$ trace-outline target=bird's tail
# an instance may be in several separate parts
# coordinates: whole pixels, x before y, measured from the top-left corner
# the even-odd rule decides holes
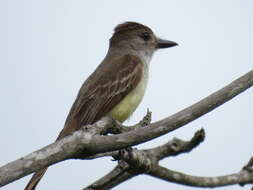
[[[35,173],[34,174],[27,185],[26,186],[24,190],[35,190],[36,187],[39,182],[45,173],[48,168],[43,168],[45,169],[42,169],[38,171]]]
[[[27,185],[26,186],[24,190],[35,190],[37,185],[40,181],[43,176],[48,168],[49,167],[47,167],[40,170],[35,173],[34,174]],[[72,133],[76,130],[81,129],[79,128],[81,127],[77,128],[77,124],[76,120],[70,121],[72,122],[67,122],[62,130],[58,136],[56,140],[56,141],[59,140],[64,137]]]

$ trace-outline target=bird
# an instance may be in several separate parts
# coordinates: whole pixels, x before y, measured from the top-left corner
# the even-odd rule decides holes
[[[108,116],[122,123],[131,116],[142,100],[145,93],[149,77],[149,65],[154,52],[159,49],[172,47],[178,45],[176,42],[162,39],[156,36],[152,30],[148,26],[132,21],[128,21],[117,25],[109,42],[109,47],[106,55],[102,62],[97,67],[93,73],[88,77],[81,87],[66,119],[64,127],[59,134],[56,141],[65,137],[80,129],[84,125],[92,124],[105,116]],[[34,190],[48,168],[46,167],[34,173],[28,184],[26,185],[25,190]]]

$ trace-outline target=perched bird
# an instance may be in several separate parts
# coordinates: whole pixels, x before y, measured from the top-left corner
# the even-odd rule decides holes
[[[116,26],[114,33],[110,40],[109,51],[102,62],[83,84],[71,109],[68,115],[64,126],[57,139],[58,140],[66,136],[79,129],[84,125],[91,124],[99,120],[104,116],[110,116],[116,120],[123,122],[135,111],[143,98],[148,81],[149,71],[149,64],[153,54],[158,49],[172,47],[178,45],[175,42],[161,39],[157,37],[149,27],[135,22],[126,22]],[[44,168],[35,173],[25,188],[25,190],[34,190],[44,174],[48,168]]]

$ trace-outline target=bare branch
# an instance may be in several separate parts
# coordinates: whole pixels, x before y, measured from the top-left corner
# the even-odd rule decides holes
[[[240,172],[233,174],[223,176],[213,177],[201,177],[193,176],[179,172],[167,169],[163,167],[158,164],[159,160],[165,157],[175,155],[193,150],[196,147],[204,140],[204,133],[203,128],[195,133],[194,137],[189,141],[185,141],[175,138],[167,143],[161,146],[152,149],[142,150],[133,149],[123,150],[121,152],[118,156],[121,159],[125,161],[125,168],[129,168],[126,170],[120,170],[120,175],[114,176],[113,181],[108,175],[102,178],[107,180],[107,184],[100,183],[100,188],[107,187],[107,186],[112,187],[117,185],[130,178],[135,176],[139,174],[146,174],[166,181],[183,185],[198,187],[218,187],[231,185],[235,184],[242,185],[253,183],[253,170],[248,168],[251,167],[253,162],[251,158],[247,165]],[[128,177],[123,179],[124,174]]]
[[[59,141],[57,141],[43,148],[17,160],[10,163],[0,168],[0,187],[5,185],[13,181],[45,167],[53,164],[67,159],[72,158],[84,151],[84,149],[88,146],[90,142],[92,137],[97,134],[102,134],[106,133],[106,131],[110,130],[112,120],[109,118],[104,118],[92,125],[88,125],[83,127],[82,129],[75,133]]]
[[[205,134],[203,129],[197,131],[190,141],[185,141],[175,138],[167,143],[163,145],[151,149],[141,150],[134,149],[124,150],[118,151],[118,155],[114,154],[114,158],[120,159],[118,166],[114,168],[111,172],[106,175],[92,184],[82,190],[96,190],[101,189],[106,190],[118,185],[123,182],[137,175],[142,174],[145,170],[149,170],[152,164],[157,164],[161,158],[162,159],[167,156],[177,155],[181,153],[188,152],[198,146],[204,139]]]
[[[99,134],[104,134],[112,128],[114,124],[108,119],[101,120],[102,124],[98,125],[101,127],[96,127],[96,124],[88,126],[60,140],[37,151],[10,163],[0,168],[0,186],[2,186],[27,175],[40,169],[66,159],[75,158],[80,154],[88,157],[96,154],[123,149],[124,148],[142,143],[160,136],[181,127],[190,122],[211,111],[247,89],[253,85],[253,70],[246,74],[220,90],[212,94],[206,98],[191,106],[171,116],[157,122],[153,123],[146,127],[130,131],[122,134],[107,136],[96,135]]]
[[[78,156],[76,159],[90,160],[98,158],[107,157],[113,157],[118,155],[119,151],[110,151],[112,152],[108,152],[96,154],[95,155],[82,157],[82,155]]]
[[[138,172],[133,170],[127,163],[123,161],[119,161],[118,165],[110,172],[106,175],[92,184],[82,190],[105,190],[110,189],[129,179],[137,175],[138,173]]]
[[[186,153],[189,152],[195,148],[202,142],[204,141],[205,135],[204,129],[200,129],[202,130],[197,131],[194,135],[190,141],[184,141],[180,139],[176,138],[175,138],[172,140],[163,145],[159,146],[155,148],[146,150],[147,151],[154,157],[159,161],[169,156],[175,156],[182,153]]]
[[[158,165],[154,165],[147,173],[147,174],[157,178],[162,179],[166,181],[175,183],[180,184],[197,187],[218,187],[231,185],[236,184],[246,184],[253,183],[253,172],[250,172],[243,170],[237,173],[229,175],[216,177],[198,177],[189,175],[174,171],[168,169]]]

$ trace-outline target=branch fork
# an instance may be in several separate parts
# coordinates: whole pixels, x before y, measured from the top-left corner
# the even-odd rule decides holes
[[[146,142],[175,130],[204,115],[233,98],[247,89],[253,86],[253,69],[243,76],[237,79],[228,85],[196,103],[175,114],[156,122],[150,123],[151,119],[151,112],[148,112],[145,118],[135,126],[126,127],[108,117],[103,118],[92,125],[85,126],[80,130],[41,149],[0,167],[0,187],[1,187],[29,174],[61,161],[69,159],[93,159],[105,156],[111,156],[119,160],[118,165],[109,173],[86,188],[85,189],[93,190],[97,189],[102,190],[109,189],[139,174],[144,174],[165,180],[169,182],[198,187],[216,187],[235,184],[253,184],[253,171],[252,173],[253,158],[243,168],[240,172],[224,176],[212,177],[197,177],[170,170],[159,165],[159,161],[167,157],[189,152],[201,144],[205,138],[205,134],[203,129],[197,131],[191,140],[185,141],[175,138],[168,142],[160,146],[151,149],[141,150],[128,148]],[[110,133],[114,135],[106,135]]]

